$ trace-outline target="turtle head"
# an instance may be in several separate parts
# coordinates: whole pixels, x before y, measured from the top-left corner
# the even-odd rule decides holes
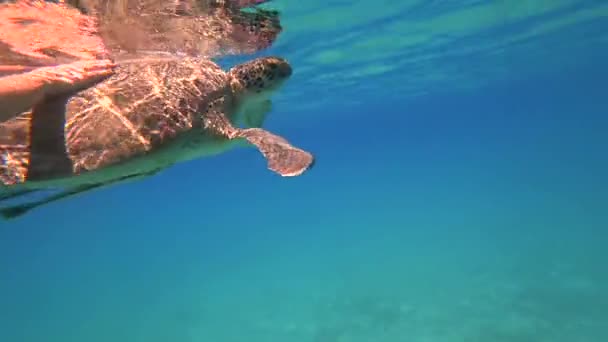
[[[230,69],[229,74],[232,78],[233,90],[238,97],[257,98],[266,98],[279,88],[292,75],[292,69],[289,63],[283,58],[270,56],[258,58],[248,62],[237,65]]]

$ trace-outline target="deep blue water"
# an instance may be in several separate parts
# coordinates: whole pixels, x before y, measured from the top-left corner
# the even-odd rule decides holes
[[[317,155],[316,167],[301,177],[283,180],[266,169],[264,159],[253,149],[235,150],[220,156],[177,165],[153,178],[105,189],[41,208],[18,220],[0,223],[0,341],[105,341],[390,342],[467,341],[601,342],[608,340],[608,273],[605,265],[608,241],[608,96],[608,37],[607,6],[600,2],[539,2],[526,8],[506,1],[400,2],[333,1],[327,4],[276,0],[270,7],[282,9],[285,33],[273,48],[263,53],[286,56],[294,66],[294,77],[276,97],[267,128]],[[226,66],[249,57],[227,58]]]

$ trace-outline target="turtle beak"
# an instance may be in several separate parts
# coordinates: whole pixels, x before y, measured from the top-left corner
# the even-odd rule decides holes
[[[293,71],[292,67],[287,63],[280,63],[277,71],[279,76],[283,78],[286,78],[291,76]]]

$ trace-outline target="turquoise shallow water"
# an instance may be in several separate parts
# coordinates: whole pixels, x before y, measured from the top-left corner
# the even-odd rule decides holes
[[[153,178],[104,190],[44,207],[19,220],[0,223],[0,341],[70,341],[425,342],[512,342],[599,342],[608,341],[608,275],[606,271],[608,214],[607,100],[608,6],[600,1],[538,1],[533,5],[499,1],[275,1],[268,6],[282,11],[285,32],[275,46],[263,53],[285,55],[295,67],[292,79],[275,99],[268,127],[318,155],[317,166],[306,176],[280,180],[265,169],[264,161],[252,150],[237,150],[217,157],[178,165]],[[223,60],[227,66],[246,57]]]

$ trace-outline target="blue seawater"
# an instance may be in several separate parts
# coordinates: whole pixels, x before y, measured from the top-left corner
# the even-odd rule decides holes
[[[259,54],[286,56],[294,66],[294,76],[276,96],[267,127],[317,155],[316,168],[299,178],[283,179],[272,174],[254,149],[240,149],[212,158],[180,164],[146,180],[112,187],[49,205],[0,226],[0,342],[608,342],[608,152],[608,4],[604,1],[561,1],[275,0],[266,6],[281,10],[285,32],[271,49]],[[227,66],[254,56],[240,56],[221,61]]]

